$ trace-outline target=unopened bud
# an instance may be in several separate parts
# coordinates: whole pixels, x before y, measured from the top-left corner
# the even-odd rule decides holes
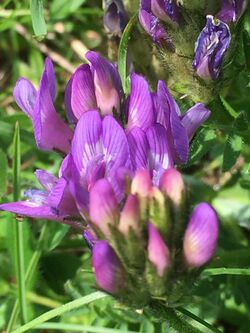
[[[140,206],[138,197],[135,195],[129,195],[126,202],[120,217],[119,228],[119,229],[124,235],[128,235],[130,229],[132,229],[137,234],[139,234],[140,228],[139,224],[140,216]]]
[[[137,194],[141,197],[143,198],[147,198],[151,196],[152,192],[152,184],[150,172],[146,169],[143,169],[138,171],[132,181],[131,188],[131,193],[133,194]]]
[[[170,168],[165,171],[161,177],[160,182],[160,187],[161,191],[167,195],[174,203],[174,204],[179,205],[181,202],[185,189],[185,185],[181,173],[177,171],[177,170],[173,168]]]

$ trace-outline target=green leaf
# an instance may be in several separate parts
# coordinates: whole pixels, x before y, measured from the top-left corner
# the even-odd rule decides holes
[[[136,13],[135,13],[130,20],[127,25],[122,35],[119,47],[118,56],[118,70],[121,78],[122,84],[125,94],[128,94],[129,90],[127,78],[127,56],[129,40],[130,40],[132,31],[137,21],[138,14]]]
[[[243,146],[243,139],[239,135],[232,133],[231,135],[230,133],[227,139],[223,156],[223,164],[222,168],[223,172],[230,170],[233,167],[237,160],[242,150]]]
[[[7,189],[7,170],[8,166],[6,154],[1,150],[0,151],[0,198],[6,193]]]
[[[224,98],[221,94],[220,97],[222,103],[224,107],[233,118],[235,118],[239,115],[238,114],[233,108]]]
[[[54,0],[51,5],[50,11],[53,18],[53,19],[57,18],[58,19],[63,19],[70,15],[80,8],[86,1],[87,0],[70,0],[72,1],[64,0]]]
[[[40,39],[42,39],[47,33],[47,28],[44,16],[43,0],[30,0],[31,15],[32,19],[32,23],[35,35],[37,37]]]
[[[244,30],[243,33],[243,44],[245,55],[246,67],[249,72],[250,72],[250,36],[248,31]]]
[[[21,333],[29,331],[31,329],[35,328],[39,325],[48,321],[65,313],[81,307],[95,301],[108,297],[108,295],[102,292],[95,292],[91,294],[75,300],[65,304],[57,308],[47,312],[36,318],[28,323],[13,331],[12,333]]]
[[[210,276],[225,275],[235,275],[250,276],[250,269],[236,268],[212,268],[204,270],[201,276],[202,278],[206,278]]]
[[[70,228],[68,225],[62,224],[50,223],[49,226],[49,231],[50,231],[49,235],[46,240],[46,244],[45,249],[48,253],[49,252],[56,248],[62,240]]]
[[[214,130],[212,129],[205,128],[201,129],[192,142],[190,148],[189,160],[187,164],[188,167],[205,155],[210,149],[216,138],[216,134]]]

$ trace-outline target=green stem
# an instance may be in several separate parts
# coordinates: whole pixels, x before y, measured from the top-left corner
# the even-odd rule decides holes
[[[40,236],[38,240],[36,249],[33,254],[28,266],[25,276],[25,282],[28,287],[30,284],[37,266],[43,250],[43,246],[46,235],[48,228],[47,223],[45,223],[42,228]],[[6,333],[10,333],[12,332],[12,328],[14,327],[17,320],[18,315],[19,311],[19,304],[17,300],[14,305],[8,325],[6,331]]]
[[[36,318],[28,323],[24,325],[12,332],[13,333],[21,333],[26,332],[49,320],[58,316],[60,316],[65,313],[81,307],[90,303],[94,301],[99,300],[103,298],[108,297],[108,295],[102,292],[95,292],[91,294],[75,300],[65,304],[55,309],[49,311]]]
[[[202,274],[201,273],[201,278],[206,278],[210,276],[223,275],[235,275],[250,276],[250,269],[232,268],[210,268],[212,269],[208,269],[204,270]]]
[[[127,83],[127,56],[128,46],[129,40],[131,36],[131,33],[137,21],[138,13],[135,13],[130,20],[127,25],[122,35],[119,47],[118,54],[118,70],[121,78],[122,84],[125,94],[127,94],[129,89],[128,90]]]
[[[22,324],[27,322],[27,308],[26,299],[25,276],[24,248],[23,239],[23,223],[16,220],[15,225],[14,233],[16,254],[16,274],[18,290],[18,300],[20,305],[21,319]],[[20,131],[18,121],[16,124],[13,143],[14,148],[13,169],[13,197],[14,201],[18,201],[20,197],[20,167],[21,163],[20,144]]]
[[[222,333],[221,331],[210,324],[201,318],[197,316],[189,311],[181,307],[178,307],[177,310],[186,316],[190,317],[191,318],[199,323],[204,326],[211,330],[213,332],[218,333]]]

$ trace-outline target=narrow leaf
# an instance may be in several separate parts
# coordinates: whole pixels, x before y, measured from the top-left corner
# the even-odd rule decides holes
[[[137,21],[138,14],[136,13],[135,13],[130,20],[127,25],[122,35],[119,47],[118,56],[118,67],[119,73],[121,77],[123,87],[125,94],[127,94],[129,90],[128,86],[127,75],[127,58],[128,46],[132,31]]]
[[[46,23],[44,17],[44,11],[43,4],[43,0],[30,0],[31,15],[32,19],[32,23],[35,35],[37,37],[40,39],[41,39],[47,34],[47,30]]]

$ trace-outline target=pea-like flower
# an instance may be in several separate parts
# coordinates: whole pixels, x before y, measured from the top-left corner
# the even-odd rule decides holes
[[[228,25],[222,21],[219,20],[208,14],[206,25],[200,34],[196,42],[195,47],[195,55],[193,63],[193,67],[195,70],[198,76],[205,80],[216,80],[219,76],[221,67],[222,67],[225,54],[230,44],[231,37]]]
[[[244,12],[247,6],[247,0],[221,0],[221,8],[218,14],[217,15],[218,19],[219,19],[224,22],[227,23],[235,22]]]
[[[106,32],[115,36],[120,36],[126,25],[128,21],[128,16],[125,10],[122,0],[104,0],[104,12],[103,21]]]

